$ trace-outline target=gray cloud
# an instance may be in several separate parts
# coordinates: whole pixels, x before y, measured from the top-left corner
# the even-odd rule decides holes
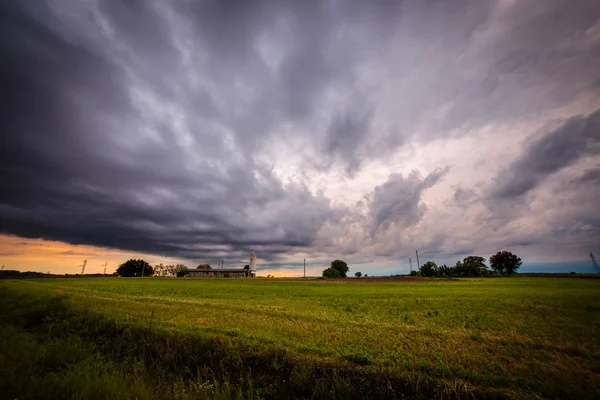
[[[404,227],[408,227],[418,222],[423,216],[427,208],[421,201],[421,196],[424,190],[430,188],[434,185],[449,171],[449,167],[433,171],[422,180],[418,172],[414,171],[409,174],[406,178],[399,174],[392,174],[384,184],[375,188],[370,205],[370,212],[372,220],[372,225],[371,229],[374,234],[379,230],[386,230],[392,225]]]
[[[498,174],[494,180],[490,195],[491,199],[509,199],[521,197],[536,187],[545,179],[552,174],[586,156],[597,154],[600,150],[600,109],[588,116],[579,116],[570,118],[553,131],[527,144],[523,154]]]
[[[453,198],[455,204],[461,207],[467,207],[472,204],[479,199],[479,197],[476,192],[472,189],[466,188],[460,186],[455,188]]]
[[[194,111],[169,105],[170,95],[176,96],[176,89],[167,78],[154,82],[150,92],[144,92],[157,70],[179,72],[161,64],[144,68],[136,58],[141,57],[149,63],[159,56],[174,61],[167,50],[173,51],[170,40],[156,36],[166,33],[159,22],[156,27],[149,25],[159,16],[144,2],[123,5],[111,2],[105,16],[112,29],[119,29],[115,40],[137,51],[129,59],[126,51],[118,48],[113,56],[110,47],[74,42],[66,28],[59,26],[50,9],[22,10],[18,4],[10,3],[3,26],[2,50],[16,62],[2,65],[3,103],[8,105],[3,114],[7,145],[0,150],[2,165],[2,193],[0,197],[1,231],[27,237],[40,237],[78,244],[91,244],[131,250],[192,257],[224,252],[233,254],[260,248],[264,257],[299,247],[310,246],[320,226],[330,212],[328,200],[312,194],[302,185],[285,185],[274,177],[270,170],[244,151],[246,142],[230,144],[225,136],[219,134],[207,119],[191,121],[189,126],[198,129],[185,135],[178,120]],[[149,79],[137,87],[126,67],[135,67],[141,78]],[[234,134],[244,136],[243,130]]]
[[[581,176],[573,180],[574,181],[570,182],[576,186],[581,185],[596,185],[600,186],[600,166],[599,168],[589,169],[584,172]]]
[[[495,2],[490,1],[439,3],[425,5],[421,2],[405,6],[403,32],[414,41],[399,42],[395,70],[391,73],[398,84],[389,88],[389,99],[399,103],[401,107],[392,107],[390,113],[399,113],[403,123],[419,141],[432,141],[442,136],[459,135],[491,123],[509,123],[532,114],[557,109],[572,102],[584,93],[595,94],[594,85],[600,77],[600,73],[595,66],[600,64],[600,42],[597,31],[597,25],[600,14],[600,3],[593,1],[580,1],[575,8],[572,3],[562,0],[543,1]]]
[[[301,251],[360,252],[367,244],[375,254],[394,256],[395,247],[385,243],[375,249],[374,238],[407,226],[417,226],[427,215],[422,195],[448,172],[441,168],[427,176],[391,174],[385,183],[360,175],[368,165],[407,162],[405,170],[413,169],[414,156],[430,159],[430,165],[418,167],[429,171],[449,163],[431,155],[406,156],[398,150],[414,149],[428,142],[466,134],[472,129],[551,112],[592,95],[600,80],[596,65],[600,64],[600,7],[597,1],[581,1],[576,7],[565,1],[504,2],[316,1],[89,1],[67,6],[58,0],[42,2],[9,1],[4,5],[0,36],[0,53],[9,62],[0,64],[0,122],[0,232],[25,237],[35,237],[192,259],[228,257],[238,259],[252,249],[277,265],[278,257]],[[488,197],[497,203],[510,203],[545,182],[546,178],[598,150],[598,112],[587,117],[572,117],[558,130],[530,143],[514,163],[498,173]],[[342,192],[327,197],[315,188],[315,179],[341,171],[343,180],[362,179],[361,196],[373,191],[361,212],[332,203],[346,196]],[[458,186],[450,196],[456,205],[446,219],[461,218],[478,205],[478,192]],[[432,231],[423,244],[432,253],[445,245],[444,234]],[[582,220],[590,208],[591,190],[578,189],[585,205],[572,212]],[[593,171],[580,182],[596,182]],[[460,248],[477,248],[472,243],[459,243]]]

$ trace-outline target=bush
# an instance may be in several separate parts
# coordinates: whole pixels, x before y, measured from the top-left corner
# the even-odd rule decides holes
[[[182,269],[178,271],[177,270],[176,275],[178,277],[185,277],[188,273],[189,271],[186,269]]]
[[[336,269],[330,267],[322,271],[324,272],[322,273],[324,278],[340,278],[341,276],[340,272]]]

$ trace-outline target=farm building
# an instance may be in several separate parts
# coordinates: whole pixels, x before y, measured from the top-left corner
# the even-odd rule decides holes
[[[253,251],[250,256],[249,269],[239,268],[215,269],[189,269],[187,276],[196,277],[228,277],[232,278],[237,277],[249,277],[251,278],[256,277],[256,255]]]

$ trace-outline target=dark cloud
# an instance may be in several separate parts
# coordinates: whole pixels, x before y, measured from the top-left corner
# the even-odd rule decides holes
[[[571,183],[577,186],[582,185],[600,185],[600,168],[596,168],[592,169],[587,169],[582,175],[572,181]]]
[[[153,253],[193,257],[222,252],[233,254],[257,249],[263,257],[311,245],[320,226],[330,212],[328,200],[312,194],[302,185],[283,183],[274,177],[270,169],[253,160],[253,156],[229,147],[226,137],[218,137],[208,121],[197,121],[189,125],[197,129],[185,137],[181,131],[186,128],[177,124],[177,110],[169,111],[169,93],[165,94],[166,104],[154,104],[158,92],[144,92],[146,82],[138,88],[123,65],[139,67],[139,78],[152,78],[154,65],[144,68],[127,58],[125,49],[117,49],[116,59],[107,55],[108,49],[79,42],[58,29],[54,14],[48,8],[32,11],[10,2],[2,24],[2,54],[13,61],[1,65],[2,92],[4,145],[0,150],[1,167],[0,230],[6,233]],[[158,18],[156,12],[147,10],[145,2],[123,4],[111,1],[105,15],[111,26],[118,28],[116,41],[136,50],[136,57],[169,48],[172,43],[159,37],[165,30],[151,23]],[[151,103],[150,109],[141,108],[134,100],[138,101]],[[161,121],[154,120],[153,112],[166,114]],[[159,94],[169,84],[157,82]],[[167,53],[159,53],[167,60],[176,61]]]
[[[600,2],[590,0],[577,2],[577,7],[564,0],[518,1],[512,3],[484,1],[449,3],[442,2],[430,8],[426,15],[431,20],[436,18],[436,24],[422,23],[412,15],[404,29],[420,46],[405,44],[401,51],[403,57],[397,70],[409,94],[401,100],[407,123],[416,131],[417,139],[425,141],[437,139],[441,136],[458,135],[494,122],[509,123],[533,113],[546,112],[569,104],[583,93],[594,94],[594,86],[600,78],[600,71],[596,67],[600,62],[600,43],[597,32],[600,15]],[[411,12],[421,16],[423,3],[419,2]],[[419,70],[419,80],[407,81],[413,76],[406,71]],[[452,19],[451,14],[460,19],[460,23]],[[447,12],[450,7],[456,14]]]
[[[460,186],[455,188],[453,198],[455,204],[461,207],[467,207],[472,204],[479,199],[479,197],[476,192],[472,189],[466,188]]]
[[[423,216],[427,208],[421,201],[421,196],[424,190],[430,188],[434,185],[449,171],[449,167],[437,170],[431,173],[422,180],[420,174],[415,171],[411,172],[406,178],[400,174],[392,174],[384,184],[375,188],[370,205],[370,212],[372,220],[372,225],[371,229],[374,234],[379,230],[386,230],[392,225],[404,227],[408,227],[417,223]]]
[[[123,1],[85,1],[67,6],[60,2],[5,1],[0,32],[1,65],[0,232],[30,238],[42,238],[192,259],[229,257],[236,260],[254,250],[277,265],[279,256],[309,249],[357,252],[376,234],[419,224],[426,212],[422,194],[448,172],[441,168],[422,179],[419,174],[392,175],[375,189],[361,213],[329,201],[345,198],[345,193],[321,194],[319,179],[328,174],[352,183],[368,165],[404,162],[397,150],[468,131],[464,129],[513,120],[561,107],[588,95],[599,81],[598,1],[583,1],[576,7],[564,1],[505,3],[469,0],[455,2],[359,1]],[[598,112],[587,117],[573,117],[555,132],[528,144],[526,152],[497,176],[490,198],[503,202],[526,194],[550,175],[598,150]],[[454,193],[455,210],[465,213],[478,199],[476,192],[458,187]],[[444,244],[445,235],[430,234],[422,245],[433,251]],[[380,184],[362,176],[361,196]],[[382,246],[373,253],[393,255],[392,246]],[[435,156],[425,168],[430,171],[439,166]],[[596,182],[592,171],[581,182]]]
[[[587,116],[571,117],[554,130],[543,136],[527,144],[522,156],[517,159],[500,172],[493,181],[490,196],[493,200],[519,198],[535,188],[549,176],[572,164],[583,157],[597,154],[600,150],[600,109]]]

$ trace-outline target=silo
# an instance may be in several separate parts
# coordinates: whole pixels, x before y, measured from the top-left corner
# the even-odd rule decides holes
[[[250,256],[249,268],[250,272],[250,277],[255,277],[256,275],[256,255],[253,251]]]

